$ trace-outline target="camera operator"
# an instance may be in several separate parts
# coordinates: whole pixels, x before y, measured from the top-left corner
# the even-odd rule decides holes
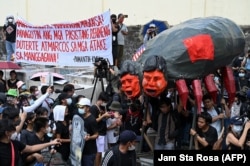
[[[144,44],[146,44],[148,40],[149,40],[153,38],[157,35],[156,30],[156,25],[152,23],[152,24],[149,25],[149,28],[146,33],[144,37]]]
[[[117,36],[119,29],[120,29],[118,24],[117,21],[117,16],[114,14],[111,15],[111,20],[112,36],[112,49],[113,61],[113,65],[115,65],[115,62],[117,58],[118,50],[118,43]]]

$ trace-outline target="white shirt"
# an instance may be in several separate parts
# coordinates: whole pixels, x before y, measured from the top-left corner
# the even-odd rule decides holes
[[[122,33],[122,31],[128,32],[128,30],[125,24],[121,24],[123,25],[119,25],[121,29],[119,31],[117,35],[118,46],[119,45],[125,45],[125,37]]]

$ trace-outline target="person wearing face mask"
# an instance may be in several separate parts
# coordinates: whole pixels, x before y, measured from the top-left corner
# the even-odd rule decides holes
[[[72,103],[72,99],[67,93],[63,92],[58,96],[57,101],[55,104],[53,109],[57,106],[57,105],[61,105],[66,106],[69,111],[69,108],[69,107]],[[52,111],[50,114],[49,118],[50,120],[54,120],[53,110]],[[69,116],[70,116],[70,112],[69,112]]]
[[[226,149],[229,150],[242,150],[244,146],[245,140],[246,142],[247,133],[250,128],[250,121],[248,121],[246,122],[244,127],[243,128],[243,123],[240,117],[234,117],[230,119],[230,126],[228,128],[228,133],[227,133],[225,141],[226,145]]]
[[[22,81],[21,80],[17,82],[16,85],[20,96],[21,95],[30,94],[30,93],[27,89],[27,88],[26,84]]]
[[[69,116],[68,107],[63,105],[57,105],[53,110],[54,120],[56,123],[56,128],[55,137],[58,139],[60,139],[61,144],[62,142],[61,146],[55,148],[62,156],[62,159],[66,162],[68,161],[70,152],[70,133],[69,128],[71,121],[69,118]]]
[[[96,139],[97,139],[99,135],[98,130],[97,122],[95,117],[91,114],[90,110],[91,104],[90,100],[87,98],[81,98],[79,102],[77,104],[78,110],[78,114],[84,121],[84,132],[86,133],[83,139],[84,139],[85,143],[82,152],[82,158],[81,165],[84,166],[93,166],[94,164],[95,158],[97,151]]]
[[[10,15],[6,17],[6,19],[5,23],[3,27],[3,35],[1,36],[4,36],[5,44],[7,53],[7,57],[6,59],[7,61],[11,61],[11,57],[15,52],[16,35],[16,24],[14,18],[14,16],[12,15]]]
[[[232,61],[232,68],[235,80],[237,80],[240,67],[241,67],[242,62],[244,59],[244,53],[242,53]]]
[[[98,130],[99,136],[96,141],[97,147],[97,152],[95,161],[95,165],[100,166],[102,153],[106,151],[108,146],[107,145],[107,129],[106,122],[109,117],[111,117],[111,113],[110,115],[109,112],[106,111],[106,107],[108,100],[108,96],[106,92],[101,92],[98,97],[96,104],[95,104],[90,107],[90,111],[92,115],[96,118],[96,121],[98,125]]]
[[[67,85],[64,85],[62,92],[62,93],[66,93],[68,96],[68,105],[69,115],[72,120],[73,116],[77,111],[76,103],[74,95],[75,93],[75,89],[74,85],[70,84],[65,84]],[[60,101],[58,97],[54,102],[53,106],[52,107],[53,109],[56,105],[60,104]],[[50,115],[50,117],[54,117],[52,116]]]
[[[21,154],[28,153],[33,153],[40,150],[53,145],[57,145],[60,144],[57,139],[48,143],[43,144],[39,144],[32,146],[26,145],[19,141],[11,140],[10,137],[15,130],[15,126],[7,119],[3,119],[1,120],[0,121],[0,157],[1,165],[8,166],[14,166],[23,165],[23,163],[19,161],[21,161]]]
[[[113,147],[105,153],[104,157],[102,161],[102,166],[115,166],[119,165],[119,166],[123,165],[136,166],[136,154],[135,149],[136,143],[140,141],[141,138],[136,135],[133,131],[129,130],[125,130],[120,134],[119,143],[119,144]]]
[[[21,137],[20,133],[23,128],[27,115],[27,113],[26,112],[20,113],[19,109],[9,106],[7,106],[3,111],[3,113],[2,118],[5,119],[9,119],[13,124],[16,128],[15,132],[11,135],[11,139],[14,140],[20,140],[20,135]]]
[[[236,90],[240,91],[241,90],[242,90],[244,86],[249,87],[250,87],[250,82],[249,84],[248,76],[245,69],[244,68],[240,68],[238,74],[238,78],[236,82]]]
[[[51,141],[51,138],[47,135],[49,126],[48,122],[50,121],[47,118],[43,117],[39,117],[34,120],[34,125],[33,127],[34,133],[27,141],[27,145],[35,145],[45,143],[47,143]],[[55,150],[53,149],[49,150],[51,149],[48,147],[45,148],[31,153],[26,153],[22,154],[24,159],[25,159],[25,165],[33,164],[37,162],[40,163],[48,163],[49,158],[45,156],[49,156],[49,157],[51,156],[46,154],[49,153],[55,153]]]

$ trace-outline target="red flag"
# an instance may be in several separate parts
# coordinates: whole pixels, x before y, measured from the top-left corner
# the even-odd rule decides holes
[[[212,76],[212,74],[208,74],[210,75],[207,75],[204,79],[205,86],[211,96],[212,96],[214,103],[216,103],[217,95],[218,90],[215,84],[214,79]]]
[[[188,98],[189,93],[186,83],[184,79],[179,79],[181,80],[177,80],[176,83],[178,94],[179,95],[185,110],[186,110],[186,106]]]
[[[199,80],[193,80],[192,85],[195,98],[198,112],[199,115],[201,112],[202,96],[203,96],[202,94],[201,81]]]

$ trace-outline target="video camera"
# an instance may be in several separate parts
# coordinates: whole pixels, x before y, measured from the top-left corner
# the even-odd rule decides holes
[[[96,74],[97,77],[106,78],[107,76],[107,74],[109,67],[110,64],[109,61],[101,57],[96,57],[94,61],[94,67],[95,65],[97,69],[95,74]]]

